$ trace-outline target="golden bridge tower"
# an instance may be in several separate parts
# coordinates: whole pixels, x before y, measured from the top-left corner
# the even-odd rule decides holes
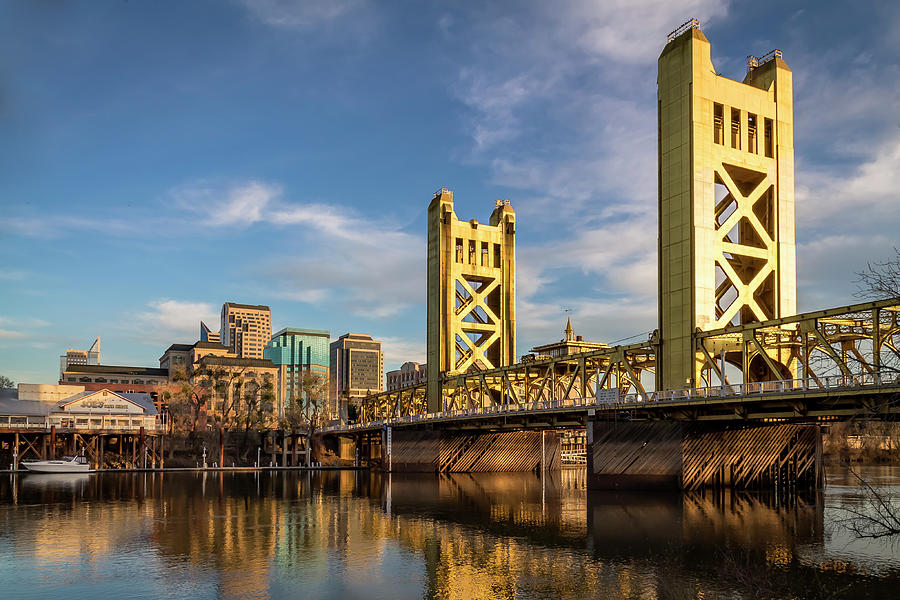
[[[488,226],[476,221],[459,221],[453,210],[453,191],[442,189],[435,193],[428,210],[427,315],[427,399],[429,412],[441,411],[442,385],[440,376],[513,364],[516,355],[515,332],[515,214],[508,201],[496,201]]]
[[[710,58],[710,44],[693,19],[672,33],[658,60],[659,272],[659,314],[660,321],[659,388],[670,389],[700,385],[693,332],[791,315],[796,311],[796,282],[792,100],[792,73],[777,50],[761,58],[749,57],[747,76],[740,82],[717,75]]]

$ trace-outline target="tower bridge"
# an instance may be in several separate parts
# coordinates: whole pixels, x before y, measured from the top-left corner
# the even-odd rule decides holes
[[[328,433],[352,438],[386,469],[455,471],[548,469],[559,465],[558,428],[587,427],[589,485],[595,488],[822,485],[821,424],[854,417],[893,419],[900,409],[900,297],[796,315],[796,265],[794,235],[792,75],[779,50],[750,59],[743,82],[717,75],[710,58],[710,44],[694,19],[672,32],[658,60],[659,149],[659,328],[644,342],[515,364],[515,214],[508,202],[497,201],[488,225],[457,220],[450,190],[436,191],[428,211],[427,339],[428,383],[369,396],[360,403],[358,422],[331,428]]]

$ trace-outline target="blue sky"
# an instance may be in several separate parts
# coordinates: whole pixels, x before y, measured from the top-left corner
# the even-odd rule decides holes
[[[854,273],[900,246],[900,4],[892,2],[729,2],[725,0],[564,2],[415,2],[242,0],[230,2],[4,2],[0,12],[0,373],[25,382],[55,382],[60,354],[102,335],[103,363],[154,366],[168,344],[196,342],[200,318],[214,324],[223,301],[270,304],[275,329],[287,326],[366,332],[384,340],[388,369],[406,360],[424,360],[425,211],[434,189],[453,188],[459,218],[486,220],[496,198],[509,198],[518,215],[518,351],[561,338],[567,308],[578,332],[588,339],[614,341],[653,330],[656,319],[656,60],[668,32],[693,15],[701,19],[719,73],[742,79],[746,56],[780,48],[794,75],[799,310],[853,303]]]

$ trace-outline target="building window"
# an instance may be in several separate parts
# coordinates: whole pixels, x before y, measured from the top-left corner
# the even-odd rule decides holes
[[[713,129],[714,131],[714,143],[722,145],[724,144],[724,108],[722,104],[714,103]]]
[[[731,147],[735,149],[741,149],[741,126],[740,122],[741,112],[739,109],[731,108]]]
[[[757,128],[758,130],[757,121],[758,123],[757,115],[748,112],[748,152],[756,154],[758,152],[757,145]]]
[[[773,128],[773,122],[771,119],[765,118],[764,136],[765,154],[769,159],[774,157]]]

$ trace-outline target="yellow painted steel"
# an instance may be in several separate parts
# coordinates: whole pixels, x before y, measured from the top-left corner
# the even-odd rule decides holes
[[[515,238],[516,216],[508,201],[496,201],[488,226],[475,220],[459,221],[453,210],[453,191],[442,189],[435,193],[428,210],[427,315],[427,365],[428,409],[434,411],[441,410],[442,376],[493,368],[513,364],[516,355],[515,310]]]
[[[795,257],[792,96],[792,73],[777,51],[762,59],[748,59],[748,72],[743,83],[717,75],[710,58],[710,43],[694,22],[668,42],[658,60],[659,182],[659,319],[661,346],[658,359],[659,389],[700,386],[702,358],[697,352],[694,332],[782,317],[796,313],[796,261]],[[780,362],[777,352],[770,357]]]

